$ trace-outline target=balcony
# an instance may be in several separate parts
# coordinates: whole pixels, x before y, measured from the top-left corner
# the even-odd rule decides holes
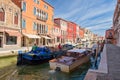
[[[36,19],[41,21],[46,22],[48,20],[45,18],[37,16]]]

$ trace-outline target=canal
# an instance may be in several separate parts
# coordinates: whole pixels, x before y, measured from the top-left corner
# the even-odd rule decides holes
[[[84,65],[79,67],[74,71],[68,74],[68,73],[59,72],[53,71],[55,70],[50,70],[49,65],[49,63],[44,63],[39,65],[29,66],[16,66],[17,56],[8,56],[6,57],[0,57],[0,80],[83,80],[90,66],[90,63],[84,64]]]

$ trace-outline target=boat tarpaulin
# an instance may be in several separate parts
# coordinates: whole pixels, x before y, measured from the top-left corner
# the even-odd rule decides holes
[[[68,50],[68,52],[73,52],[82,53],[86,51],[86,49],[70,49],[72,50]]]

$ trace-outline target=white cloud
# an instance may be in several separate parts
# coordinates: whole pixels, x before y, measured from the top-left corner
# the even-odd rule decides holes
[[[112,11],[114,11],[114,8],[108,7],[109,6],[105,4],[103,5],[102,5],[98,7],[93,7],[88,10],[84,15],[83,13],[83,16],[79,18],[78,22],[81,21],[91,18],[96,17],[94,16],[98,16],[105,13]]]
[[[107,22],[109,23],[105,23],[93,26],[88,27],[86,28],[90,30],[94,33],[102,36],[105,35],[105,31],[111,27],[112,26],[112,22]]]
[[[102,18],[99,18],[101,19],[97,18],[92,20],[84,21],[82,24],[88,27],[93,25],[97,25],[105,23],[112,22],[112,21],[111,17],[106,17]]]
[[[110,21],[109,23],[101,24],[94,26],[87,27],[87,29],[89,29],[93,31],[99,30],[103,29],[101,30],[105,29],[104,30],[109,28],[113,25],[112,24]]]
[[[60,17],[67,20],[75,22],[81,26],[82,24],[82,27],[86,27],[94,32],[98,33],[99,34],[103,34],[105,30],[111,27],[112,25],[112,19],[114,10],[116,3],[117,0],[74,0],[76,1],[70,0],[65,0],[64,2],[61,0],[54,0],[56,1],[52,3],[56,3],[55,2],[57,3],[53,5],[55,5],[55,17]]]
[[[79,8],[75,9],[72,11],[65,13],[54,16],[56,17],[60,17],[66,19],[64,18],[69,18],[79,12]]]

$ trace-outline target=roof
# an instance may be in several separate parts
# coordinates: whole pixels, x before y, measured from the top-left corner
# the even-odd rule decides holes
[[[67,20],[60,18],[56,18],[53,20],[62,20],[66,22],[69,22]]]
[[[44,2],[48,5],[52,7],[53,9],[54,7],[44,0],[41,0]]]

